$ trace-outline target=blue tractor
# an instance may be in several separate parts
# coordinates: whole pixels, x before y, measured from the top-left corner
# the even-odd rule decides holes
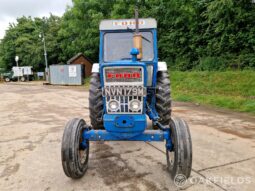
[[[75,118],[68,122],[65,128],[62,141],[62,164],[65,174],[69,177],[74,179],[81,178],[85,173],[88,167],[89,153],[89,146],[91,141],[143,141],[147,142],[158,141],[165,142],[167,165],[170,174],[173,179],[178,175],[184,175],[187,179],[190,175],[192,164],[192,146],[189,128],[186,122],[179,118],[171,117],[171,111],[170,82],[166,62],[158,62],[157,37],[157,25],[156,20],[151,18],[143,19],[138,19],[138,13],[135,19],[111,20],[103,20],[100,24],[100,45],[99,64],[93,64],[92,75],[90,83],[89,98],[90,126],[82,119]],[[153,127],[149,128],[147,124],[147,117],[152,121]]]

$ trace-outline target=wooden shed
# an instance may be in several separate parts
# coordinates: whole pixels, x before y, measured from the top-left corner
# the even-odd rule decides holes
[[[67,61],[67,64],[80,64],[84,65],[84,75],[85,77],[89,77],[91,74],[91,73],[93,62],[82,53],[79,53]]]

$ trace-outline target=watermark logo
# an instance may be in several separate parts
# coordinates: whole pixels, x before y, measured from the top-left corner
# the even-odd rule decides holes
[[[174,183],[177,187],[181,187],[185,186],[186,182],[187,184],[187,179],[185,175],[179,174],[177,175],[176,175],[174,179]]]
[[[181,174],[177,174],[174,179],[174,185],[180,188],[184,187],[187,183],[192,185],[201,184],[207,185],[210,184],[219,183],[227,185],[234,185],[247,184],[251,184],[252,180],[252,178],[250,177],[233,177],[229,176],[225,177],[219,177],[219,176],[203,178],[201,177],[190,177],[188,180],[187,177],[185,175]]]

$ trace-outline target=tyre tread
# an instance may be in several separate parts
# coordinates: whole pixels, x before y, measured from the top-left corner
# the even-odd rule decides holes
[[[170,81],[169,76],[167,71],[159,71],[157,74],[157,84],[156,103],[156,109],[159,115],[161,124],[165,125],[169,125],[171,118],[171,111],[172,113],[171,104],[172,106],[171,96]]]
[[[91,124],[93,129],[104,129],[103,120],[102,121],[103,113],[103,98],[102,93],[101,91],[97,91],[101,88],[100,79],[100,74],[98,73],[92,73],[91,80],[90,79],[89,97],[89,115]]]
[[[181,174],[188,178],[190,175],[192,167],[192,144],[190,132],[188,125],[185,121],[179,118],[175,117],[173,117],[170,124],[172,133],[174,133],[175,141],[176,141],[174,149],[175,155],[175,159],[173,168],[170,172],[172,178],[174,179],[176,175]]]

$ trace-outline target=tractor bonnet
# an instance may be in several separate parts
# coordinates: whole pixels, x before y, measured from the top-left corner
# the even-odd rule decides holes
[[[131,29],[135,29],[135,19],[118,19],[114,20],[103,20],[101,21],[99,29],[102,30],[126,30],[127,28]],[[152,18],[148,18],[144,19],[143,18],[139,18],[139,29],[148,29],[157,28],[157,24],[156,20]]]

